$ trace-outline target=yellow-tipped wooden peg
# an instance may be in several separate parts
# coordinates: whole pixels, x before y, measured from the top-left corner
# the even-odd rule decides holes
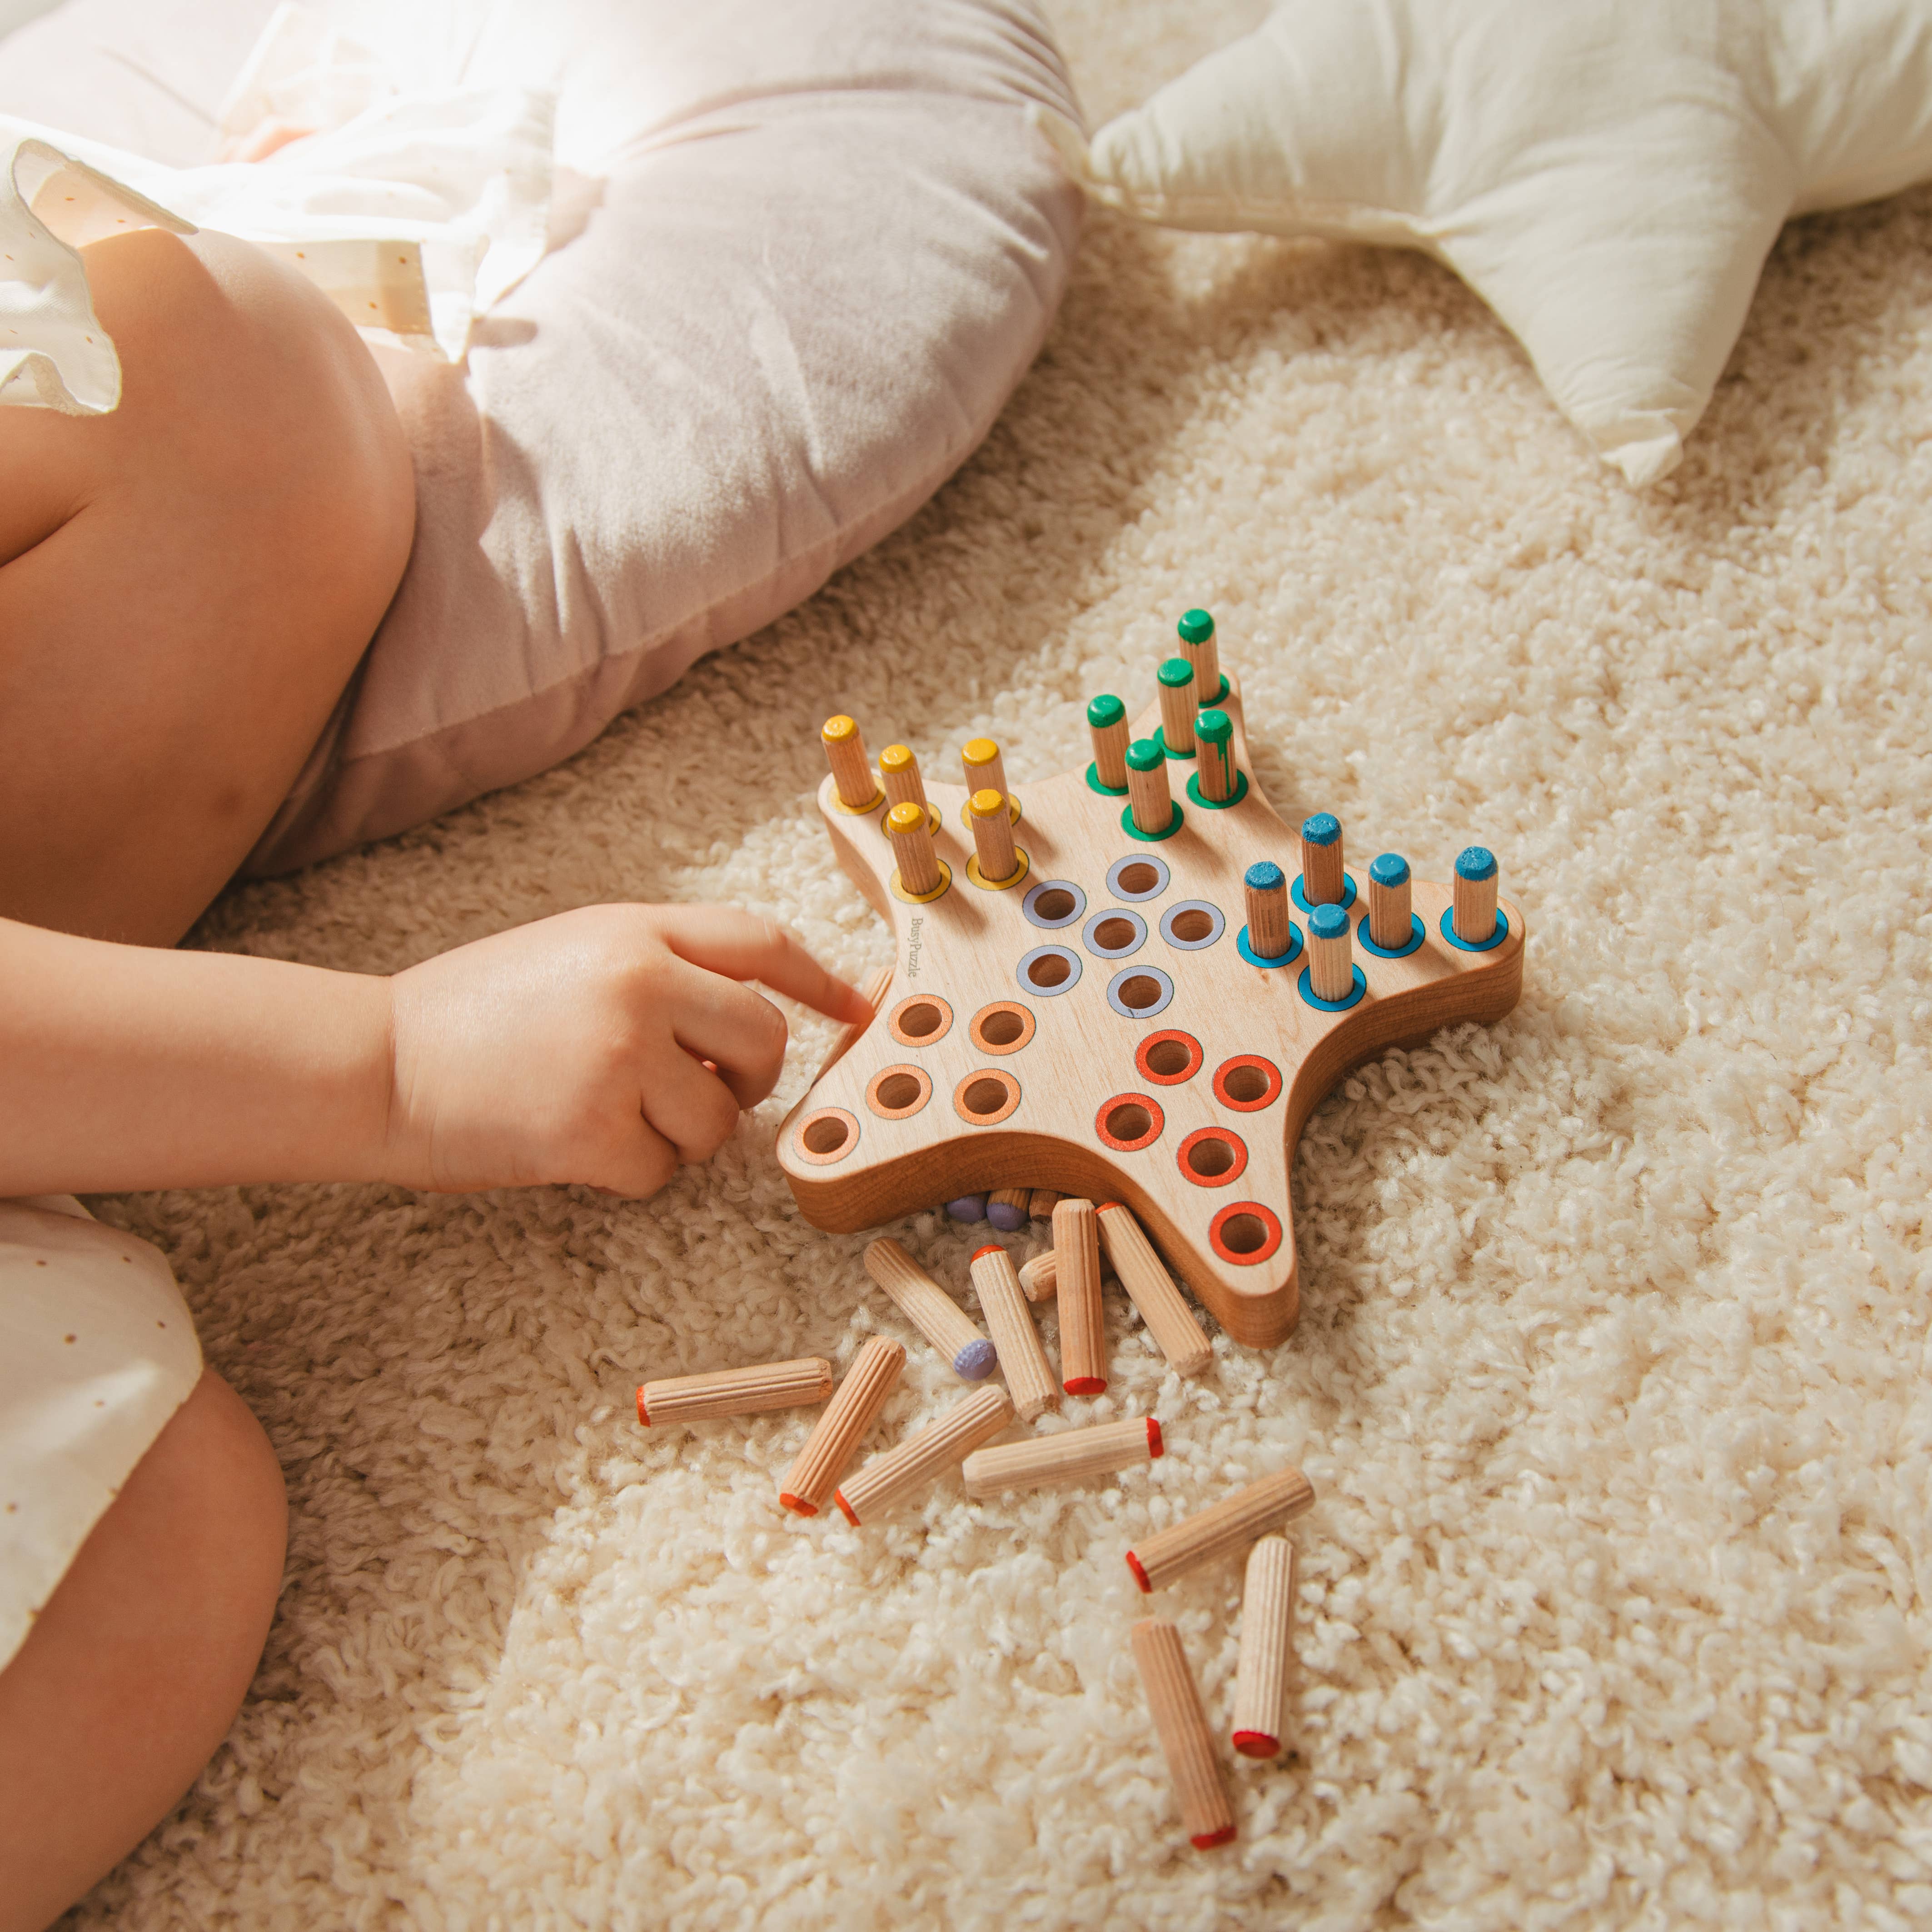
[[[1082,1198],[1064,1198],[1054,1208],[1052,1222],[1055,1262],[1055,1288],[1059,1321],[1063,1387],[1070,1395],[1087,1396],[1104,1393],[1108,1380],[1099,1249],[1098,1217],[1094,1203]]]
[[[1234,1749],[1245,1756],[1267,1759],[1277,1755],[1281,1748],[1288,1670],[1290,1660],[1290,1622],[1297,1571],[1296,1548],[1286,1538],[1272,1534],[1258,1540],[1250,1552],[1246,1568],[1232,1739]]]
[[[1152,1592],[1201,1565],[1238,1553],[1263,1534],[1280,1529],[1312,1508],[1315,1498],[1312,1486],[1300,1469],[1289,1467],[1249,1484],[1214,1505],[1151,1536],[1126,1556],[1128,1566],[1143,1592]]]
[[[968,871],[975,884],[996,888],[1014,884],[1022,874],[1023,861],[1014,840],[1012,821],[1004,794],[988,786],[973,794],[968,805],[976,850],[974,860]]]
[[[872,771],[857,724],[851,717],[841,714],[828,719],[822,728],[821,740],[832,773],[838,801],[848,812],[866,812],[880,804],[884,795]]]
[[[1177,1627],[1166,1618],[1150,1618],[1136,1623],[1131,1633],[1133,1651],[1190,1841],[1197,1850],[1210,1849],[1232,1841],[1238,1832],[1234,1814],[1215,1756],[1212,1738]]]
[[[991,1244],[976,1252],[970,1264],[971,1278],[1017,1414],[1022,1420],[1030,1424],[1047,1410],[1059,1408],[1061,1396],[1012,1262],[1005,1249]]]
[[[832,1365],[823,1358],[809,1358],[647,1382],[638,1390],[638,1420],[647,1426],[773,1410],[821,1402],[832,1392]]]
[[[1122,1203],[1102,1203],[1096,1210],[1099,1238],[1106,1258],[1134,1304],[1156,1345],[1179,1374],[1192,1376],[1203,1372],[1212,1363],[1212,1347],[1138,1221]]]
[[[879,756],[879,772],[881,784],[890,806],[911,802],[926,812],[928,806],[916,756],[910,748],[900,743],[886,746]]]
[[[992,789],[1007,801],[1010,814],[1017,818],[1018,813],[1012,812],[1012,800],[1007,786],[1001,752],[995,740],[982,736],[968,741],[962,751],[962,764],[969,796],[982,790]]]
[[[802,1516],[814,1515],[826,1504],[856,1449],[898,1382],[906,1357],[903,1346],[890,1338],[874,1335],[862,1346],[781,1484],[780,1502],[787,1510]]]
[[[1014,1408],[1004,1389],[987,1386],[967,1396],[931,1424],[893,1448],[872,1457],[835,1492],[835,1501],[854,1527],[872,1520],[895,1501],[963,1462],[968,1455],[1012,1421]]]
[[[944,887],[946,875],[937,854],[927,809],[916,802],[908,802],[892,806],[886,817],[886,827],[894,850],[898,889],[908,898],[920,900],[936,896]]]

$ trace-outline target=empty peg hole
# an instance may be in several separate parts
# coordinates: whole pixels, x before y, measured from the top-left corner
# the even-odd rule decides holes
[[[1022,1016],[1010,1010],[999,1010],[986,1015],[980,1024],[979,1030],[984,1040],[992,1047],[1010,1046],[1019,1040],[1025,1028]]]
[[[1095,944],[1103,951],[1116,952],[1132,946],[1139,934],[1134,922],[1123,917],[1114,916],[1101,920],[1095,926],[1093,935]]]
[[[940,1009],[926,1002],[917,1002],[905,1007],[898,1018],[900,1031],[914,1038],[925,1038],[939,1030],[944,1022]]]
[[[1146,1107],[1137,1102],[1124,1102],[1110,1109],[1106,1118],[1106,1130],[1116,1141],[1136,1142],[1147,1137],[1153,1123]]]
[[[1160,981],[1147,974],[1135,974],[1125,980],[1117,988],[1120,1001],[1131,1010],[1139,1011],[1157,1005],[1162,999],[1164,989]]]
[[[1191,1172],[1204,1178],[1214,1178],[1228,1172],[1234,1165],[1235,1151],[1228,1142],[1210,1136],[1198,1141],[1186,1150],[1185,1158]]]
[[[1177,1079],[1187,1073],[1192,1057],[1186,1042],[1170,1039],[1156,1042],[1149,1048],[1145,1055],[1145,1064],[1149,1072],[1156,1077]]]
[[[1156,889],[1160,881],[1160,873],[1152,865],[1136,862],[1121,868],[1116,875],[1118,890],[1124,894],[1131,896],[1150,893]]]
[[[1238,1105],[1260,1102],[1268,1094],[1270,1084],[1268,1072],[1261,1067],[1243,1064],[1228,1070],[1221,1084],[1228,1099]]]
[[[1232,1216],[1221,1226],[1220,1240],[1222,1245],[1235,1255],[1255,1253],[1266,1244],[1269,1230],[1259,1216],[1248,1213]]]
[[[880,1081],[876,1090],[878,1105],[890,1111],[896,1112],[912,1107],[920,1100],[922,1090],[921,1082],[911,1073],[899,1072],[888,1075]],[[814,1151],[827,1151],[830,1150],[814,1148]]]
[[[1027,969],[1028,980],[1035,986],[1049,989],[1064,984],[1070,976],[1072,968],[1068,959],[1059,953],[1048,952],[1032,961]]]
[[[845,1120],[833,1116],[827,1116],[811,1122],[803,1131],[802,1139],[808,1152],[822,1156],[836,1153],[846,1143],[850,1131]]]
[[[1070,918],[1075,911],[1076,902],[1072,893],[1064,889],[1055,887],[1041,891],[1035,898],[1034,909],[1039,917],[1049,922],[1061,922]]]
[[[1208,912],[1199,908],[1191,908],[1178,914],[1171,922],[1170,929],[1174,938],[1184,943],[1192,944],[1207,940],[1214,930],[1214,922]]]
[[[971,1081],[964,1090],[961,1103],[967,1114],[982,1118],[999,1114],[1006,1106],[1010,1095],[1005,1083],[990,1077]]]

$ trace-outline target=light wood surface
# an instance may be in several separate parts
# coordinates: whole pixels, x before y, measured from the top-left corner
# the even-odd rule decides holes
[[[1063,1199],[1054,1208],[1052,1222],[1063,1387],[1069,1394],[1085,1396],[1103,1393],[1108,1378],[1098,1242],[1098,1216],[1092,1202],[1076,1197]]]
[[[883,794],[874,779],[866,756],[860,728],[854,719],[842,714],[828,719],[822,728],[821,738],[838,797],[854,811],[863,811],[883,799]]]
[[[973,1392],[932,1424],[894,1448],[872,1457],[834,1493],[840,1509],[854,1527],[873,1520],[896,1502],[957,1465],[1013,1420],[1014,1408],[1004,1389],[988,1386]]]
[[[910,801],[892,805],[886,814],[886,826],[893,849],[898,881],[902,889],[917,898],[933,892],[940,884],[943,876],[930,828],[929,814],[923,806]]]
[[[1056,1274],[1054,1250],[1050,1250],[1032,1258],[1018,1269],[1018,1276],[1028,1301],[1036,1304],[1056,1294]]]
[[[1042,1413],[1060,1408],[1061,1396],[1010,1255],[1004,1249],[991,1244],[975,1253],[970,1264],[971,1276],[1016,1413],[1023,1421],[1032,1423]]]
[[[1214,1742],[1178,1628],[1167,1619],[1152,1617],[1135,1623],[1132,1633],[1132,1648],[1181,1812],[1183,1825],[1196,1849],[1205,1850],[1230,1842],[1237,1835],[1234,1815],[1214,1753]]]
[[[903,1346],[890,1338],[874,1335],[862,1346],[781,1484],[780,1503],[794,1514],[812,1516],[824,1506],[854,1452],[898,1382],[906,1358]]]
[[[1012,878],[1018,869],[1017,850],[1005,794],[988,784],[972,795],[970,802],[972,830],[980,877],[986,884],[996,885]]]
[[[958,1304],[894,1238],[882,1238],[868,1245],[863,1260],[868,1274],[963,1379],[980,1380],[990,1373],[997,1360],[996,1350]]]
[[[1164,1452],[1158,1418],[1137,1417],[1037,1436],[1021,1442],[980,1449],[966,1460],[963,1470],[968,1494],[977,1498],[1053,1484],[1088,1481],[1150,1461]]]
[[[784,1408],[824,1401],[831,1391],[832,1380],[830,1362],[815,1357],[646,1382],[638,1388],[637,1400],[640,1423],[648,1426]]]
[[[1099,1238],[1107,1260],[1139,1313],[1151,1337],[1178,1373],[1190,1376],[1201,1374],[1212,1364],[1212,1346],[1131,1210],[1118,1202],[1101,1204],[1096,1214]]]
[[[781,1130],[777,1154],[807,1220],[835,1231],[873,1228],[958,1196],[1021,1184],[1127,1204],[1173,1272],[1242,1344],[1272,1346],[1292,1328],[1298,1302],[1288,1174],[1306,1115],[1350,1066],[1398,1046],[1423,1044],[1450,1024],[1498,1020],[1515,1005],[1521,988],[1525,928],[1519,908],[1506,904],[1510,932],[1492,952],[1454,948],[1439,933],[1450,889],[1418,876],[1412,888],[1425,942],[1406,958],[1385,959],[1358,950],[1368,991],[1353,1008],[1331,1012],[1309,1006],[1297,990],[1304,961],[1273,969],[1250,966],[1238,952],[1245,869],[1258,859],[1276,862],[1292,880],[1300,864],[1297,842],[1262,794],[1244,742],[1238,689],[1222,700],[1249,789],[1239,803],[1216,812],[1185,802],[1182,830],[1157,844],[1136,841],[1121,826],[1122,801],[1091,790],[1084,768],[1028,784],[1018,838],[1032,860],[1027,881],[1004,893],[968,886],[963,788],[928,783],[955,884],[937,902],[907,904],[890,890],[894,862],[881,818],[841,812],[829,778],[820,788],[822,816],[842,864],[894,929],[896,969],[880,1018],[812,1088]],[[1204,1186],[1183,1173],[1178,1150],[1187,1136],[1204,1127],[1233,1132],[1246,1146],[1244,1172]],[[1149,1144],[1124,1153],[1098,1138],[1099,1110],[1113,1096],[1138,1094],[1157,1100],[1165,1124]],[[1262,1055],[1280,1070],[1279,1088],[1264,1108],[1233,1111],[1216,1098],[1215,1072],[1236,1055]],[[867,1104],[868,1084],[886,1067],[909,1063],[931,1076],[932,1097],[914,1114],[883,1118]],[[1166,1030],[1198,1042],[1198,1070],[1177,1084],[1151,1083],[1136,1063],[1136,1048]],[[1148,967],[1171,976],[1174,998],[1158,1014],[1131,1018],[1108,1004],[1108,986],[1119,972]],[[1160,936],[1160,914],[1180,900],[1204,901],[1224,914],[1227,928],[1214,944],[1184,952]],[[1108,962],[1083,946],[1085,924],[1118,908],[1146,920],[1148,938],[1130,958]],[[961,1084],[993,1070],[1017,1083],[1018,1104],[985,1124],[969,1124],[952,1104]],[[974,1043],[972,1018],[993,1001],[1018,1004],[1034,1023],[1024,1046],[991,1054]],[[1084,916],[1053,930],[1031,923],[1022,911],[1027,892],[1048,880],[1068,880],[1084,896]],[[1048,996],[1022,977],[1021,960],[1042,945],[1065,947],[1081,964],[1079,977]],[[1158,860],[1168,882],[1154,897],[1124,904],[1108,888],[1108,868]],[[950,1021],[911,1045],[893,1036],[885,1021],[911,1001],[944,1000]],[[809,1117],[841,1109],[852,1127],[814,1130],[834,1149],[807,1157],[800,1144]],[[1247,1247],[1239,1251],[1212,1233],[1222,1212]]]
[[[1291,1620],[1297,1573],[1295,1546],[1284,1537],[1270,1534],[1256,1542],[1249,1553],[1244,1580],[1236,1686],[1231,1729],[1233,1748],[1244,1756],[1271,1758],[1280,1752],[1290,1651]]]
[[[1147,1538],[1126,1554],[1127,1564],[1143,1591],[1151,1592],[1200,1566],[1242,1552],[1259,1536],[1283,1528],[1312,1508],[1315,1498],[1312,1486],[1301,1471],[1290,1466],[1249,1484],[1213,1506]]]

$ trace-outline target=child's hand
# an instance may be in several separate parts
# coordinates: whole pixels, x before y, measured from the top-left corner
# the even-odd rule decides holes
[[[775,1085],[787,1044],[787,1024],[776,1007],[740,982],[755,979],[840,1021],[865,1020],[872,1011],[860,993],[826,971],[775,922],[728,908],[615,904],[583,908],[480,940],[410,968],[392,980],[392,1076],[386,1177],[404,1185],[447,1191],[574,1181],[639,1197],[663,1186],[680,1162],[704,1160],[730,1135],[742,1108],[758,1103]]]

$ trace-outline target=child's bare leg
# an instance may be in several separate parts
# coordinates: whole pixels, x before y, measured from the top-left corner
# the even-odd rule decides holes
[[[172,944],[209,902],[260,834],[312,746],[399,582],[413,532],[413,479],[400,425],[373,358],[346,321],[309,283],[245,243],[209,232],[183,239],[152,230],[107,240],[85,250],[98,310],[123,362],[124,401],[114,413],[87,420],[34,409],[0,409],[0,914],[99,937]]]
[[[38,1932],[114,1866],[167,1814],[220,1743],[252,1678],[281,1582],[286,1511],[280,1468],[258,1423],[225,1382],[208,1372],[157,1439],[77,1555],[14,1660],[0,1674],[0,1932]]]

